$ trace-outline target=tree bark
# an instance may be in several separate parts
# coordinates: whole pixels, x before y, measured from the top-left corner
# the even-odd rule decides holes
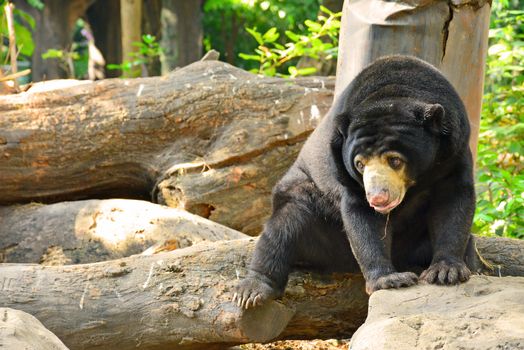
[[[163,50],[160,57],[162,73],[163,75],[167,74],[176,68],[178,64],[177,61],[177,39],[179,34],[177,30],[177,15],[175,9],[176,2],[171,0],[162,0],[161,19],[162,38],[160,43]]]
[[[62,78],[66,78],[68,74],[63,62],[61,62],[57,59],[50,59],[44,60],[41,55],[49,49],[56,49],[70,51],[72,43],[72,30],[77,19],[84,14],[88,6],[95,0],[47,0],[42,11],[36,9],[31,6],[25,1],[14,1],[16,6],[31,14],[35,20],[36,25],[33,35],[33,40],[35,45],[32,62],[32,81],[37,81]]]
[[[269,214],[271,188],[295,159],[304,141],[330,106],[332,101],[333,79],[312,77],[293,80],[259,77],[220,62],[208,61],[193,64],[166,77],[127,80],[111,79],[94,82],[79,82],[76,87],[51,89],[58,82],[38,84],[27,93],[8,97],[0,96],[1,115],[0,122],[0,205],[33,201],[52,202],[93,198],[118,198],[151,199],[151,190],[158,202],[187,210],[246,233],[257,234]]]
[[[117,348],[122,349],[210,349],[241,343],[267,341],[276,337],[287,327],[282,336],[306,338],[351,334],[365,318],[367,297],[364,292],[363,279],[359,276],[332,276],[317,281],[304,274],[297,274],[291,280],[284,303],[272,302],[261,308],[245,311],[230,302],[233,288],[237,281],[237,273],[244,275],[247,255],[254,249],[254,239],[249,239],[197,245],[186,249],[150,256],[138,256],[95,264],[54,267],[34,265],[12,264],[0,264],[0,305],[25,311],[36,317],[71,349]]]
[[[177,66],[182,67],[199,60],[202,56],[203,27],[202,24],[202,0],[185,1],[183,0],[176,0],[174,3],[174,8],[177,15],[177,32],[179,33],[177,43],[177,52],[178,56],[177,61]]]
[[[205,241],[229,240],[249,237],[237,231],[178,209],[170,208],[142,201],[119,199],[94,200],[71,202],[63,202],[51,205],[32,204],[0,208],[0,263],[38,263],[46,265],[56,265],[88,263],[125,257],[135,254],[149,254],[183,248]]]
[[[162,0],[149,0],[144,3],[142,17],[142,33],[151,35],[155,36],[157,42],[161,42],[162,40],[161,14],[162,8]],[[146,66],[147,70],[147,76],[156,76],[161,75],[161,66],[160,57],[152,57]]]
[[[244,275],[247,257],[252,254],[255,238],[211,243],[204,243],[188,248],[151,256],[138,256],[95,264],[49,267],[36,265],[0,264],[0,305],[26,311],[36,317],[72,349],[118,348],[123,349],[210,349],[238,343],[268,341],[275,338],[309,339],[314,338],[349,337],[365,319],[368,298],[364,291],[364,281],[360,275],[334,275],[315,278],[305,273],[293,273],[282,301],[271,302],[262,307],[245,311],[230,302],[237,277]],[[506,266],[512,265],[511,270],[500,269],[501,276],[508,271],[524,277],[524,242],[519,240],[480,238],[477,246],[484,259],[497,259],[490,264]]]
[[[196,0],[190,1],[182,0],[163,0],[162,13],[162,31],[165,36],[161,47],[165,48],[162,71],[168,72],[178,67],[183,67],[197,61],[202,57],[203,51],[202,43],[203,39],[202,12],[202,0]]]
[[[391,1],[383,0],[353,1],[345,0],[340,37],[337,71],[336,96],[340,93],[347,85],[363,68],[376,59],[384,55],[401,54],[414,55],[436,66],[451,82],[464,102],[469,117],[472,130],[470,140],[471,151],[476,154],[482,97],[483,93],[484,70],[487,51],[491,0],[451,0],[445,1],[425,0]]]
[[[134,59],[130,56],[140,50],[133,44],[137,42],[141,42],[142,29],[141,25],[142,21],[142,0],[120,0],[121,35],[122,45],[122,56],[124,60],[132,61]],[[138,77],[141,73],[141,66],[133,66],[131,69],[122,71],[125,77]]]
[[[120,16],[120,0],[98,0],[87,10],[86,14],[95,39],[95,45],[101,52],[107,64],[118,64],[122,63],[121,21]],[[121,75],[121,71],[117,70],[110,70],[105,67],[105,77],[117,77]]]

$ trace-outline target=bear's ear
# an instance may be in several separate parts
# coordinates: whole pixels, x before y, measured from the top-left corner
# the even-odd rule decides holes
[[[448,135],[450,131],[445,125],[444,122],[445,111],[442,105],[436,103],[434,104],[429,104],[424,106],[423,119],[424,125],[428,127],[429,129],[437,134],[441,134]]]
[[[345,112],[338,114],[334,116],[333,123],[334,127],[337,134],[344,139],[347,137],[350,117],[349,119],[349,113]]]

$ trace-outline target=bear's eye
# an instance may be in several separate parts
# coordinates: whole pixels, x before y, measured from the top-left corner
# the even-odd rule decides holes
[[[355,165],[358,171],[362,173],[364,171],[364,167],[365,167],[362,161],[358,160],[355,160]]]
[[[396,170],[400,169],[403,163],[403,160],[399,157],[389,157],[388,159],[388,163],[391,168],[395,170]]]

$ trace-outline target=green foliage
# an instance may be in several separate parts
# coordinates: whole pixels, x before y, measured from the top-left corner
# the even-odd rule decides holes
[[[299,75],[308,75],[316,73],[316,68],[312,67],[299,68],[291,63],[296,63],[300,57],[308,57],[318,60],[328,60],[336,58],[338,53],[338,35],[340,27],[340,21],[341,13],[334,13],[322,6],[320,8],[323,14],[318,16],[318,22],[307,20],[304,23],[307,28],[307,33],[302,35],[289,30],[285,31],[286,36],[289,41],[283,45],[277,42],[280,36],[276,27],[272,27],[263,34],[257,31],[256,28],[247,28],[247,30],[257,42],[259,46],[254,50],[256,55],[241,53],[238,55],[245,60],[251,60],[259,62],[259,67],[250,70],[253,72],[270,76],[286,76],[295,77]],[[287,70],[287,73],[283,72],[283,68]]]
[[[40,0],[27,0],[27,3],[31,6],[39,10],[43,10],[44,6],[44,3]]]
[[[41,55],[44,60],[50,59],[57,59],[62,67],[67,73],[70,78],[84,79],[87,73],[88,55],[87,42],[78,40],[74,42],[69,50],[63,49],[49,49]],[[85,24],[82,19],[78,19],[75,24],[74,32],[75,36],[82,37],[79,33],[85,28]]]
[[[238,55],[242,52],[253,52],[258,45],[244,28],[256,28],[260,33],[264,33],[273,27],[277,28],[277,32],[282,33],[287,30],[302,34],[307,33],[307,28],[304,24],[305,19],[315,18],[319,7],[319,0],[206,0],[204,7],[203,25],[204,29],[204,51],[214,49],[221,52],[221,57],[230,63],[247,70],[258,67],[258,62],[240,59]],[[282,46],[285,42],[285,37],[281,36],[278,40]]]
[[[53,49],[49,49],[44,53],[42,54],[42,58],[45,59],[49,59],[54,58],[62,60],[67,60],[68,57],[71,57],[73,59],[78,59],[79,57],[78,53],[72,52],[68,52],[64,50]]]
[[[500,0],[493,3],[485,86],[485,91],[480,130],[477,163],[477,209],[473,228],[475,232],[484,235],[497,235],[524,239],[524,124],[524,12],[517,1]]]
[[[148,34],[144,34],[146,35],[142,35],[142,41],[133,43],[134,46],[138,47],[138,51],[130,53],[128,55],[130,59],[126,59],[120,64],[108,64],[107,68],[113,70],[131,71],[135,66],[140,66],[142,70],[146,70],[145,66],[153,61],[157,57],[161,55],[162,49],[157,41],[155,36]],[[143,72],[143,75],[147,76],[147,72]]]
[[[18,54],[22,56],[21,59],[29,60],[34,50],[34,44],[31,31],[35,29],[35,21],[31,15],[19,9],[15,8],[13,11],[15,35]],[[4,38],[8,39],[9,36],[6,16],[2,6],[0,13],[0,64],[5,64],[8,60],[8,45],[4,44]]]
[[[70,78],[74,78],[76,75],[75,66],[74,62],[80,60],[80,56],[73,48],[69,51],[61,49],[49,49],[44,53],[42,54],[42,58],[47,60],[48,59],[58,59],[62,67],[67,73]]]

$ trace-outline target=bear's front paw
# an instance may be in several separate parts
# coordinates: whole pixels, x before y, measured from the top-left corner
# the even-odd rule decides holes
[[[274,288],[256,276],[248,276],[237,285],[232,301],[237,303],[238,306],[246,309],[257,306],[262,305],[265,301],[275,299],[281,296],[282,292]]]
[[[444,285],[456,284],[467,281],[472,274],[464,262],[454,259],[443,259],[433,264],[420,275],[420,280],[428,283]]]
[[[395,272],[378,278],[370,280],[366,282],[366,292],[370,295],[374,292],[381,289],[385,289],[405,287],[411,286],[417,284],[418,278],[416,274],[411,272]]]

